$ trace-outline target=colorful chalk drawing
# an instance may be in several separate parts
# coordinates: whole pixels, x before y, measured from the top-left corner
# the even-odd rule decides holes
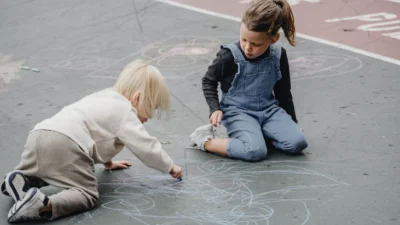
[[[225,159],[217,159],[204,162],[196,161],[187,162],[196,168],[185,173],[196,174],[191,177],[184,177],[183,181],[176,181],[167,176],[159,176],[155,175],[118,178],[106,183],[99,183],[99,189],[113,190],[110,192],[102,193],[100,197],[101,207],[94,212],[76,216],[69,220],[79,224],[85,220],[99,221],[111,213],[132,218],[135,224],[157,224],[161,225],[178,224],[229,224],[233,225],[250,224],[254,225],[279,224],[283,221],[300,225],[307,224],[312,214],[308,205],[312,203],[334,201],[335,191],[350,187],[350,184],[328,175],[309,169],[311,164],[313,168],[320,167],[341,166],[336,164],[323,163],[301,162],[288,160],[282,161],[268,161],[257,164]],[[327,196],[322,194],[328,191],[333,194]],[[324,196],[322,201],[319,196]]]
[[[0,53],[0,93],[9,91],[7,87],[13,80],[17,80],[21,79],[20,75],[17,73],[19,73],[19,69],[18,67],[23,64],[23,61],[17,60],[13,60],[11,56],[9,55],[4,55]]]
[[[88,71],[87,76],[92,78],[115,79],[126,64],[138,58],[144,59],[151,64],[156,65],[167,79],[178,79],[199,80],[205,73],[208,67],[215,58],[222,44],[238,41],[236,37],[205,37],[177,36],[165,39],[146,46],[140,50],[119,59],[102,58],[91,56],[84,56],[76,57],[57,63],[52,67],[57,69],[78,70]],[[360,69],[363,65],[362,61],[356,57],[348,55],[315,50],[313,51],[288,51],[289,61],[292,81],[319,78],[349,74]]]

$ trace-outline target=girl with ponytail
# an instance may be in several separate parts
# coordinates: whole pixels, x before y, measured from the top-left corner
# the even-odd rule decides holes
[[[254,0],[249,6],[243,15],[240,26],[240,40],[234,43],[223,45],[202,80],[203,92],[210,109],[210,124],[197,129],[190,136],[199,149],[242,160],[255,161],[265,159],[267,155],[267,143],[271,143],[275,148],[288,153],[299,153],[307,147],[307,142],[301,128],[298,126],[291,92],[291,87],[289,65],[286,51],[278,42],[280,35],[278,31],[282,29],[285,36],[291,45],[295,46],[295,32],[294,17],[289,4],[284,0]],[[229,138],[223,139],[209,137],[205,131],[213,130],[211,126],[216,126],[221,123],[226,127]],[[217,85],[220,84],[222,96],[219,100]]]

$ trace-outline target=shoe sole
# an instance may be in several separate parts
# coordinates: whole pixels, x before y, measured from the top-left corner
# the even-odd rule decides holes
[[[26,193],[29,189],[29,182],[25,176],[20,172],[16,171],[15,171],[8,174],[7,175],[5,179],[5,188],[7,192],[15,201],[16,202],[20,200],[24,197]]]
[[[19,207],[14,209],[17,205],[17,203],[15,203],[13,207],[10,210],[10,212],[14,210],[14,211],[11,216],[9,212],[8,218],[8,222],[16,222],[18,221],[14,220],[14,217],[21,209],[22,208],[28,203],[29,203],[32,198],[35,197],[36,194],[38,190],[37,188],[33,188],[31,192],[28,194],[30,194],[29,198],[25,200],[24,198],[24,203],[19,206]]]

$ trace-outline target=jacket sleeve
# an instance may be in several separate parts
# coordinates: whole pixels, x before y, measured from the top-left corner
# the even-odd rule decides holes
[[[237,65],[235,64],[233,56],[230,50],[226,49],[220,49],[212,63],[208,68],[206,73],[202,79],[202,87],[203,93],[210,110],[210,116],[215,110],[221,110],[218,95],[218,87],[219,83],[228,77],[234,75],[237,71]]]
[[[278,100],[280,107],[284,109],[292,118],[293,121],[297,123],[298,122],[296,116],[295,109],[291,92],[291,86],[290,73],[289,64],[287,56],[286,51],[283,47],[282,50],[280,62],[280,68],[282,76],[282,77],[276,84],[274,88],[274,92],[276,100]]]
[[[173,166],[173,162],[167,153],[163,150],[160,142],[154,137],[150,136],[144,126],[140,121],[132,109],[128,114],[123,121],[119,130],[117,136],[134,155],[148,167],[152,168],[164,173],[169,173]]]

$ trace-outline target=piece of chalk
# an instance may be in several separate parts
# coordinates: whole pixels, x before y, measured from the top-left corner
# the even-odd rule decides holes
[[[19,66],[19,69],[28,70],[31,68],[27,66]]]
[[[31,68],[32,71],[36,72],[40,72],[41,71],[37,68]]]

